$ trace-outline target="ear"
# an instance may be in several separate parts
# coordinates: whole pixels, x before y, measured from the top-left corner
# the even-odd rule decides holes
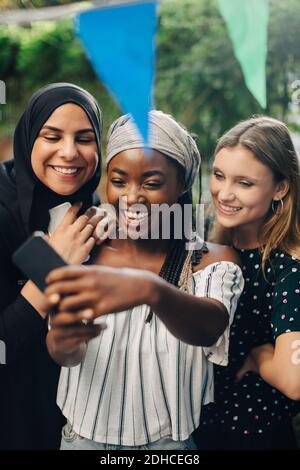
[[[274,201],[278,201],[284,198],[288,192],[289,190],[289,184],[287,180],[288,179],[284,179],[278,183],[276,187],[275,194],[274,192],[273,199]]]
[[[185,192],[186,192],[185,187],[185,183],[183,179],[181,177],[178,181],[178,188],[179,198],[182,197]]]

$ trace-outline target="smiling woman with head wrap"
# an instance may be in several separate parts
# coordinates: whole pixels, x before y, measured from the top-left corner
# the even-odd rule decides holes
[[[184,169],[184,192],[191,190],[194,182],[198,174],[201,160],[199,151],[194,140],[184,127],[177,122],[169,115],[157,110],[152,110],[149,114],[150,139],[149,147],[174,160]],[[116,154],[128,149],[144,148],[145,144],[141,138],[133,121],[128,114],[116,120],[110,128],[107,139],[108,141],[106,159],[107,165]]]
[[[158,110],[153,110],[149,112],[149,126],[150,132],[149,145],[150,149],[159,152],[176,164],[179,178],[184,181],[180,197],[177,202],[181,204],[183,212],[188,205],[192,205],[192,187],[199,172],[201,160],[200,154],[194,139],[181,124],[178,123],[173,117]],[[170,246],[167,257],[160,272],[161,276],[174,285],[179,285],[185,290],[190,290],[192,281],[192,263],[198,264],[201,256],[201,251],[206,251],[206,244],[203,245],[202,250],[192,251],[185,251],[186,238],[179,240],[174,240]],[[145,145],[138,131],[134,122],[129,114],[128,114],[116,120],[110,127],[107,138],[107,144],[106,161],[108,166],[113,157],[126,150],[133,149],[144,149]],[[186,229],[183,233],[187,233]],[[150,153],[148,158],[151,158]]]
[[[84,210],[97,201],[96,189],[101,175],[101,143],[102,121],[101,112],[95,98],[82,88],[68,83],[59,83],[46,86],[33,95],[19,121],[14,134],[14,159],[0,164],[0,276],[1,280],[0,311],[0,342],[5,345],[5,362],[0,367],[0,449],[52,449],[58,447],[62,417],[56,405],[56,391],[59,370],[48,355],[45,345],[47,326],[44,312],[37,307],[41,293],[13,266],[11,255],[34,230],[47,230],[51,217],[49,210],[55,215],[63,203],[72,204],[81,201]],[[73,205],[64,219],[64,229],[60,228],[59,243],[57,230],[52,236],[52,244],[69,262],[68,251],[74,250],[74,234],[84,238],[84,242],[76,245],[76,253],[92,248],[92,242],[86,228],[86,216],[76,217],[79,207]],[[73,231],[72,239],[69,231]]]
[[[201,259],[191,259],[192,250],[185,250],[185,238],[168,237],[149,237],[148,224],[153,218],[152,206],[163,205],[170,209],[174,204],[192,200],[188,197],[200,164],[200,156],[192,137],[174,119],[159,111],[151,111],[150,116],[150,149],[144,150],[144,146],[128,116],[122,117],[112,124],[108,135],[107,158],[108,163],[107,200],[117,210],[120,237],[105,241],[94,258],[95,266],[63,269],[50,273],[46,295],[59,294],[61,312],[51,317],[51,329],[47,337],[48,350],[54,359],[63,366],[58,391],[58,403],[68,420],[62,434],[62,449],[86,449],[103,450],[110,444],[116,449],[182,450],[195,449],[191,434],[199,422],[201,405],[213,400],[213,362],[226,364],[228,348],[228,330],[243,283],[241,270],[234,262],[236,258],[231,248],[200,249]],[[94,339],[86,345],[82,338],[87,325],[78,326],[78,321],[96,318],[94,328],[98,327],[102,317],[107,327],[100,333],[90,327],[84,339]],[[88,312],[74,314],[80,303],[87,308]]]

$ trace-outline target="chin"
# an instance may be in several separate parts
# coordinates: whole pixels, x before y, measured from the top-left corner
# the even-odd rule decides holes
[[[78,191],[80,187],[69,188],[64,188],[58,187],[60,188],[54,187],[49,187],[50,190],[61,196],[70,196],[77,192]]]
[[[226,228],[233,228],[238,226],[241,225],[241,221],[239,220],[233,220],[233,218],[230,219],[226,217],[222,216],[218,216],[217,218],[217,222],[221,225]]]

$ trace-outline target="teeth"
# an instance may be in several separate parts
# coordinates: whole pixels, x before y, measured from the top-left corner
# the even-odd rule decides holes
[[[148,213],[146,212],[138,212],[140,213],[124,210],[126,218],[138,220],[141,220],[147,217],[148,215]]]
[[[80,168],[68,168],[58,167],[54,166],[53,168],[58,172],[64,174],[74,174],[79,172]]]
[[[225,205],[220,203],[220,207],[225,211],[230,212],[236,212],[240,210],[242,208],[240,207],[233,207]]]

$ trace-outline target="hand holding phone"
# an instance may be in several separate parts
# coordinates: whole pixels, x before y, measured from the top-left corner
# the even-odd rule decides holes
[[[61,257],[49,244],[42,236],[32,236],[24,242],[13,255],[12,259],[15,265],[42,291],[46,288],[46,284],[45,280],[48,274],[53,270],[60,267],[66,266],[67,264]]]

